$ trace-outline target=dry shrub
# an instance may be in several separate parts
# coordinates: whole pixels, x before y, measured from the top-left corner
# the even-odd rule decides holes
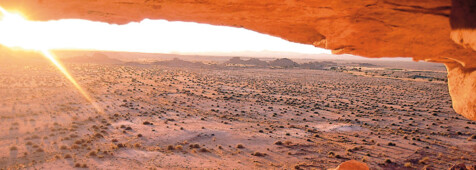
[[[195,143],[196,144],[190,144],[189,147],[192,148],[200,148],[200,145]]]
[[[254,156],[262,157],[267,155],[265,154],[267,153],[262,153],[257,151],[251,154]]]
[[[95,151],[90,151],[88,154],[88,156],[95,157],[97,156],[97,152]]]
[[[236,148],[241,149],[245,148],[244,147],[244,145],[242,144],[238,144],[237,143]]]
[[[69,154],[66,154],[64,157],[66,159],[71,158],[73,157]]]
[[[430,157],[425,157],[418,161],[420,164],[426,164],[428,162],[429,158]]]
[[[15,146],[11,146],[10,149],[11,151],[15,151],[19,149]]]

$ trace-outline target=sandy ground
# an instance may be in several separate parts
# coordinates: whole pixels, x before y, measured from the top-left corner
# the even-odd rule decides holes
[[[0,169],[62,169],[79,168],[102,169],[180,169],[184,168],[241,169],[323,169],[332,168],[347,160],[353,159],[365,162],[373,169],[418,169],[426,167],[437,169],[446,169],[457,163],[475,164],[476,158],[476,123],[460,116],[451,109],[451,103],[446,84],[439,81],[400,79],[402,73],[392,73],[390,79],[379,73],[360,74],[354,71],[279,69],[208,69],[126,66],[120,65],[68,64],[68,68],[81,85],[94,97],[105,113],[98,113],[52,65],[45,63],[41,64],[3,64],[0,68],[0,127]],[[435,71],[432,75],[440,76],[446,74]]]

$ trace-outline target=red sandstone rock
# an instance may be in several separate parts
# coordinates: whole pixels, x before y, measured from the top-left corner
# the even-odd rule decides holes
[[[465,68],[457,63],[448,63],[446,65],[448,73],[448,82],[449,90],[452,100],[453,109],[458,113],[462,114],[465,117],[472,120],[476,120],[476,73],[475,69]]]
[[[337,168],[333,169],[334,170],[369,170],[369,167],[364,163],[354,160],[351,160],[344,162],[340,164]]]

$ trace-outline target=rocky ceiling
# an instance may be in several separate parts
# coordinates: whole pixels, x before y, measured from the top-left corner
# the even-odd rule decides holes
[[[455,111],[472,120],[476,120],[476,43],[476,0],[333,0],[270,0],[266,1],[246,0],[67,0],[0,0],[0,5],[8,10],[19,10],[32,20],[47,20],[69,18],[78,18],[119,24],[123,24],[133,21],[139,21],[146,18],[155,19],[165,19],[173,21],[189,21],[246,28],[286,39],[291,41],[313,45],[319,47],[330,49],[337,54],[351,54],[374,58],[381,57],[411,57],[415,60],[420,60],[445,63],[448,69],[449,87]]]

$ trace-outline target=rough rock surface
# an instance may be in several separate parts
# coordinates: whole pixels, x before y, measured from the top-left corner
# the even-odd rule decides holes
[[[452,9],[450,18],[452,31],[451,32],[451,37],[454,42],[467,48],[471,48],[476,51],[476,0],[452,0]]]
[[[369,170],[369,166],[368,168],[367,164],[354,160],[348,160],[350,161],[346,161],[340,164],[337,168],[331,170]]]
[[[59,0],[8,0],[0,2],[0,6],[10,10],[19,10],[26,14],[27,18],[34,20],[45,20],[65,18],[79,18],[120,24],[124,24],[132,21],[139,21],[145,18],[187,21],[241,27],[276,36],[292,41],[309,44],[333,50],[337,54],[353,54],[368,57],[411,57],[415,60],[421,60],[446,63],[449,69],[449,84],[455,110],[470,119],[476,120],[474,95],[476,84],[474,70],[476,66],[476,35],[475,31],[476,5],[475,0],[363,0],[359,1],[351,0],[276,0],[270,1],[236,0],[227,1],[217,0],[179,0],[175,1],[155,0],[74,0],[69,1]]]
[[[475,68],[465,68],[457,63],[447,63],[446,65],[448,73],[448,82],[449,90],[452,100],[453,108],[456,112],[461,114],[465,117],[472,120],[476,120],[476,73]]]

